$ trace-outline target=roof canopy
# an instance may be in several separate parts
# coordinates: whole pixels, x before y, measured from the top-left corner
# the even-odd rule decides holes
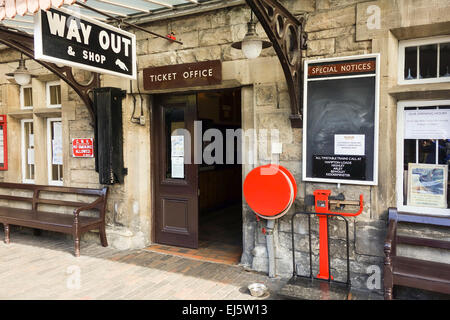
[[[20,30],[29,33],[33,33],[33,16],[39,9],[48,10],[51,6],[56,8],[63,7],[81,13],[81,15],[103,21],[108,20],[105,16],[82,7],[76,4],[77,1],[83,2],[87,5],[115,17],[126,19],[137,15],[158,13],[163,12],[198,6],[207,3],[215,2],[215,0],[0,0],[0,25],[2,25]]]

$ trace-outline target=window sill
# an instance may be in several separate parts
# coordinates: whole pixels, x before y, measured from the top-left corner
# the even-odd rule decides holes
[[[7,113],[7,115],[13,118],[21,120],[22,119],[32,119],[33,117],[33,111],[31,108],[30,110],[26,110],[11,112]]]
[[[34,114],[36,114],[36,116],[47,118],[52,118],[61,117],[62,113],[62,111],[60,107],[58,108],[42,108],[36,109],[34,110]]]
[[[450,82],[444,82],[442,83],[422,84],[402,85],[398,85],[388,90],[388,92],[390,95],[398,100],[407,100],[430,99],[450,99]]]

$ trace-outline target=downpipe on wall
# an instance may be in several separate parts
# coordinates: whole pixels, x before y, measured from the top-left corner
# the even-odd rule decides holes
[[[267,220],[266,231],[266,242],[268,255],[269,265],[269,276],[270,278],[274,278],[276,273],[275,270],[275,249],[273,232],[275,224],[275,220]]]

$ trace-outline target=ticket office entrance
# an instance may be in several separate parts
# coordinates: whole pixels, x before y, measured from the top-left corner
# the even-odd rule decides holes
[[[227,142],[227,134],[238,133],[241,128],[241,96],[240,89],[233,89],[178,95],[156,95],[153,105],[152,141],[154,146],[152,156],[154,167],[153,181],[154,189],[154,243],[190,248],[215,247],[219,248],[228,245],[233,248],[242,248],[242,168],[239,150],[239,140],[235,136]]]

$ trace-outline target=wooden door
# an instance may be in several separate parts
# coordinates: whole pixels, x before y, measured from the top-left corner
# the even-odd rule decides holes
[[[192,248],[198,248],[198,173],[197,166],[194,162],[194,122],[197,117],[197,106],[196,95],[185,95],[181,96],[164,96],[155,98],[153,130],[155,147],[152,151],[156,153],[153,158],[155,171],[155,239],[156,243]]]

